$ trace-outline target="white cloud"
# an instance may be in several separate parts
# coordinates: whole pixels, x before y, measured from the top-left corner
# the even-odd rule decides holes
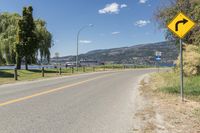
[[[121,6],[120,4],[120,8],[126,8],[128,6],[126,4],[122,4]]]
[[[139,0],[139,3],[144,4],[149,0]]]
[[[99,10],[99,14],[103,14],[110,13],[110,14],[115,13],[115,14],[119,13],[119,4],[115,3],[111,3],[113,4],[107,4],[105,7],[105,8]]]
[[[120,8],[125,8],[128,6],[125,4],[121,4],[121,5],[117,3],[110,3],[112,4],[107,4],[104,8],[99,10],[99,14],[108,14],[106,13],[111,14],[118,14],[120,10]]]
[[[121,34],[119,33],[121,32],[116,31],[111,33],[113,35]]]
[[[137,20],[139,21],[135,22],[135,26],[142,27],[146,26],[147,24],[152,23],[148,20]]]
[[[89,44],[93,42],[89,40],[88,40],[80,40],[80,43],[87,44]]]

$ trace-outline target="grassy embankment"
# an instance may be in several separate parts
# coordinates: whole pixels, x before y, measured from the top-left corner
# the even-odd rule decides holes
[[[162,73],[156,74],[154,76],[154,80],[158,81],[160,82],[156,82],[157,91],[158,91],[174,95],[180,95],[180,80],[179,73],[173,72],[164,72],[166,73]],[[200,76],[196,76],[192,77],[184,77],[184,93],[186,98],[189,99],[194,100],[200,102]]]
[[[180,77],[179,73],[175,72],[165,72],[163,73],[155,74],[152,80],[155,82],[156,92],[159,92],[168,94],[178,96],[180,95]],[[188,77],[184,77],[184,97],[189,100],[194,100],[192,101],[200,102],[200,75],[198,76]],[[196,117],[200,120],[200,108],[196,108],[193,112]]]
[[[45,69],[44,73],[44,77],[42,77],[42,70],[18,70],[18,81],[23,81],[39,79],[44,78],[55,77],[60,76],[59,71],[59,69]],[[86,70],[82,69],[84,68],[79,68],[77,72],[75,67],[73,71],[71,68],[66,68],[62,69],[61,74],[61,76],[65,76],[75,74],[86,73],[96,71],[103,71],[103,69],[101,68],[95,68],[95,70],[92,69],[94,68],[88,67],[84,69]],[[0,70],[0,84],[4,84],[8,83],[17,82],[14,79],[14,70]]]
[[[199,76],[189,77],[185,77],[184,80],[184,89],[186,101],[182,103],[180,96],[180,79],[179,72],[176,72],[168,70],[168,72],[165,72],[155,73],[151,75],[150,79],[143,83],[144,82],[141,83],[142,87],[142,93],[144,97],[146,100],[144,101],[148,101],[152,107],[152,110],[150,108],[150,111],[152,111],[156,113],[163,117],[161,117],[163,121],[163,126],[167,130],[171,132],[194,132],[199,131],[200,127],[199,125],[200,121],[200,74]],[[152,120],[153,119],[148,120],[151,122]],[[159,124],[158,127],[160,127]],[[146,109],[149,110],[148,108]]]

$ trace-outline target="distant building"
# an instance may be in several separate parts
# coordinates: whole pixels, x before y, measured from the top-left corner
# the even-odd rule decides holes
[[[80,61],[78,64],[79,67],[84,66],[85,67],[89,67],[101,65],[103,65],[105,64],[97,61],[89,60],[87,61]],[[65,67],[76,67],[76,62],[72,61],[71,62],[67,62],[65,63]]]

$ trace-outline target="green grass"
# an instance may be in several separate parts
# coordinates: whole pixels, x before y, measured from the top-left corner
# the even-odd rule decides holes
[[[180,78],[178,73],[168,72],[164,73],[161,73],[156,75],[156,77],[158,81],[160,80],[161,82],[157,84],[158,90],[162,92],[167,93],[179,95],[180,91]],[[193,77],[185,77],[184,80],[184,93],[186,97],[186,98],[198,101],[200,101],[200,76],[195,76]]]
[[[26,80],[32,80],[42,78],[41,70],[18,70],[18,79],[19,81]],[[14,77],[14,70],[0,70],[0,84],[3,84],[15,82]],[[56,72],[58,71],[54,70],[47,70],[49,71],[45,71],[45,77],[51,77],[56,76],[57,73]]]

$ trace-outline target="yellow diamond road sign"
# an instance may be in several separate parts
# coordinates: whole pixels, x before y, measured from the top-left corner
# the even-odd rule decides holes
[[[195,25],[195,23],[188,17],[182,13],[179,13],[168,25],[167,27],[180,38],[183,38]]]

